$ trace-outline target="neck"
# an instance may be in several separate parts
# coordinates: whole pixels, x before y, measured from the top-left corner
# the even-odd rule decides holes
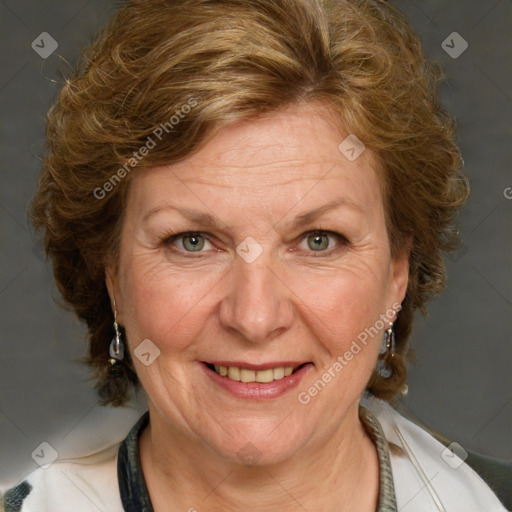
[[[174,429],[150,407],[150,423],[140,437],[140,454],[143,471],[155,512],[168,511],[212,512],[217,510],[234,511],[250,509],[258,512],[306,510],[310,512],[321,511],[363,512],[376,510],[379,485],[378,457],[374,446],[359,419],[357,406],[348,412],[345,420],[329,439],[303,447],[286,461],[277,464],[248,466],[228,461],[194,438]]]

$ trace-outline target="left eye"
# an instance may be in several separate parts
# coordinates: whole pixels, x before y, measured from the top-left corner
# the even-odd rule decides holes
[[[306,250],[311,250],[315,252],[322,252],[332,248],[334,246],[344,240],[342,236],[336,233],[319,231],[315,231],[306,234],[301,244],[306,243]]]

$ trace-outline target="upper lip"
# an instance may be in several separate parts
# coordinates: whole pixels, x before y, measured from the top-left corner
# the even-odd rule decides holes
[[[212,360],[204,361],[204,363],[216,366],[235,367],[257,371],[281,367],[291,367],[295,368],[304,364],[308,363],[310,361],[279,361],[256,364],[240,361]]]

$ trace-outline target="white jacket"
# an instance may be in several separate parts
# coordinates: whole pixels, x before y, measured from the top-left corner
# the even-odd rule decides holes
[[[388,404],[374,398],[363,402],[379,421],[387,441],[400,447],[405,454],[396,454],[394,450],[389,450],[398,509],[399,512],[499,512],[507,511],[489,487],[471,467],[449,452],[446,447],[435,439],[428,433],[399,414]]]
[[[361,403],[370,410],[380,423],[386,439],[391,446],[390,457],[397,502],[399,512],[502,512],[506,510],[484,481],[466,464],[446,450],[444,446],[422,429],[403,417],[386,403],[376,399],[365,400]],[[119,491],[117,473],[117,455],[119,443],[93,454],[75,459],[57,461],[48,468],[35,470],[26,480],[33,488],[24,501],[20,511],[25,512],[123,512]]]

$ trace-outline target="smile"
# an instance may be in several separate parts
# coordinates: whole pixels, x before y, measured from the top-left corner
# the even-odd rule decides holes
[[[235,381],[247,383],[255,382],[262,383],[269,383],[275,380],[279,380],[289,376],[300,367],[298,366],[279,366],[274,368],[270,368],[262,370],[257,370],[233,366],[207,365],[219,375]]]
[[[200,365],[208,378],[219,388],[238,398],[262,400],[276,398],[296,388],[306,373],[314,367],[313,362],[285,361],[255,365],[239,361],[202,361]]]

